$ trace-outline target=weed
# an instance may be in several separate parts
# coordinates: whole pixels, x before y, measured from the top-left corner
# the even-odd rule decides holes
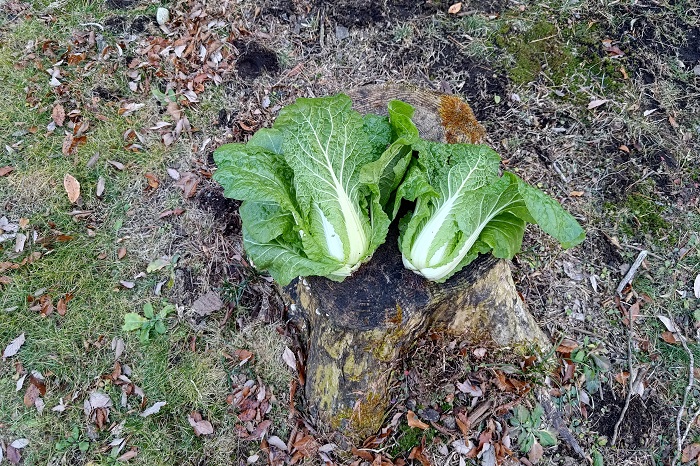
[[[144,316],[134,313],[127,313],[124,317],[124,324],[121,330],[129,331],[139,330],[139,338],[142,343],[146,343],[157,334],[164,335],[167,330],[165,322],[166,317],[175,310],[173,305],[166,303],[156,315],[152,303],[148,302],[143,307]]]
[[[531,411],[521,405],[517,406],[514,410],[514,414],[510,420],[510,424],[514,427],[514,432],[518,435],[517,440],[521,452],[525,453],[529,453],[536,441],[544,447],[553,446],[557,444],[556,436],[542,426],[542,417],[544,413],[542,406],[538,404],[535,408]]]
[[[82,435],[78,426],[74,426],[69,435],[55,444],[55,448],[58,452],[62,452],[77,449],[81,452],[85,453],[89,449],[90,445],[88,440]]]

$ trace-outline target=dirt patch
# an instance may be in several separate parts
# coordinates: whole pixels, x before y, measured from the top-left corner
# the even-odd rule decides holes
[[[255,41],[245,42],[238,41],[234,44],[241,52],[236,64],[239,76],[247,80],[251,80],[260,76],[264,73],[268,73],[274,75],[279,73],[280,69],[279,59],[274,51],[268,49]]]
[[[234,235],[240,235],[241,231],[241,224],[238,209],[241,202],[224,197],[221,189],[217,187],[207,187],[198,192],[196,198],[196,202],[201,209],[211,212],[216,220],[225,226],[223,232],[225,236]]]
[[[668,407],[664,405],[655,398],[650,397],[643,401],[639,396],[635,396],[630,399],[630,404],[624,420],[620,427],[619,438],[619,444],[630,449],[658,447],[658,433],[669,431],[671,420],[668,416]],[[619,397],[615,398],[608,392],[603,400],[597,404],[597,409],[590,414],[591,428],[611,440],[615,430],[614,429],[624,405],[624,399]]]
[[[130,31],[135,34],[139,34],[145,31],[149,25],[154,23],[153,18],[146,16],[137,16],[132,22],[130,26]]]
[[[108,32],[109,31],[113,33],[122,33],[126,30],[127,18],[120,15],[112,16],[105,19],[104,26]]]

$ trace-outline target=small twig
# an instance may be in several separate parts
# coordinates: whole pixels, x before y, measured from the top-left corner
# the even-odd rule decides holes
[[[627,351],[629,376],[628,389],[624,405],[618,420],[615,425],[611,444],[615,446],[619,434],[619,430],[622,423],[629,408],[632,392],[632,377],[634,372],[633,359],[633,317],[632,306],[628,306],[628,328]],[[621,294],[625,287],[632,281],[637,270],[647,255],[649,251],[642,250],[633,264],[616,289],[616,294],[621,297]]]
[[[635,275],[637,270],[648,254],[648,250],[642,250],[633,264],[616,289],[616,293],[621,296],[621,294],[625,287],[631,282]]]
[[[632,306],[629,306],[628,311],[628,319],[629,323],[628,330],[628,368],[629,372],[628,385],[628,389],[624,405],[618,420],[615,425],[611,445],[615,446],[618,436],[620,427],[628,410],[631,398],[632,391],[633,361],[632,346],[633,324]],[[623,289],[626,284],[627,275],[621,284]],[[628,278],[631,280],[632,277]]]
[[[700,410],[695,413],[693,417],[687,424],[685,433],[681,436],[681,424],[684,413],[686,409],[689,394],[694,384],[694,356],[688,345],[685,337],[678,331],[678,336],[689,358],[689,365],[688,369],[689,373],[688,378],[688,383],[685,389],[682,404],[679,409],[676,421],[677,451],[670,466],[674,466],[682,454],[682,445],[686,438],[695,418],[700,414]]]

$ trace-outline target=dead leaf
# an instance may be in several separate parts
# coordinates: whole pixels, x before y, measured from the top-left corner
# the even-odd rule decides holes
[[[54,123],[59,127],[63,126],[65,120],[66,114],[64,109],[61,104],[57,104],[53,107],[51,116]]]
[[[7,285],[11,283],[12,279],[11,277],[7,276],[0,276],[0,285]]]
[[[700,274],[698,274],[695,279],[694,284],[694,294],[696,298],[700,299]]]
[[[675,344],[679,342],[679,341],[675,336],[673,332],[668,331],[664,331],[661,335],[661,338],[667,343],[671,344]]]
[[[161,408],[167,404],[165,401],[160,401],[162,402],[157,402],[150,407],[145,410],[141,413],[140,412],[140,417],[147,417],[151,415],[159,412]]]
[[[358,457],[366,461],[373,461],[374,457],[374,455],[370,452],[366,450],[360,450],[353,446],[351,450],[351,453],[357,457]]]
[[[577,342],[568,338],[564,338],[559,345],[556,350],[556,351],[565,355],[570,354],[579,346]]]
[[[238,349],[234,351],[234,355],[240,360],[239,366],[243,365],[249,361],[254,357],[254,353],[250,351],[243,349]]]
[[[478,347],[480,348],[475,348],[472,353],[478,359],[480,359],[486,356],[487,352],[487,349],[482,347]]]
[[[201,316],[207,316],[221,309],[223,305],[223,303],[219,297],[218,293],[214,291],[209,291],[209,292],[199,297],[193,304],[193,310]]]
[[[189,172],[181,174],[181,178],[174,185],[182,189],[184,194],[185,198],[193,197],[196,193],[199,182],[199,177],[193,173]]]
[[[640,305],[641,307],[639,300],[630,306],[630,308],[624,313],[622,321],[628,328],[630,324],[629,319],[630,312],[632,317],[632,322],[636,321],[640,314]]]
[[[582,197],[585,193],[585,191],[571,191],[569,194],[570,196],[575,197]]]
[[[120,260],[124,258],[126,256],[127,252],[126,248],[124,247],[122,247],[118,249],[117,254],[117,258]]]
[[[111,344],[111,348],[115,353],[115,360],[118,360],[123,353],[125,349],[125,343],[123,339],[115,337],[112,341]]]
[[[34,406],[36,401],[40,395],[39,388],[35,385],[30,383],[25,393],[23,400],[25,406],[30,407]]]
[[[429,429],[429,425],[421,421],[413,411],[408,410],[407,415],[407,420],[409,427],[425,430]]]
[[[177,181],[180,179],[180,173],[176,170],[172,168],[167,168],[167,172],[170,177],[174,180]]]
[[[131,449],[123,454],[117,458],[117,461],[124,462],[129,460],[132,459],[137,456],[138,452],[139,451],[135,448],[137,447],[132,447]]]
[[[214,430],[212,424],[207,420],[203,420],[200,413],[194,412],[190,415],[188,415],[188,420],[189,424],[193,427],[194,431],[197,436],[213,434]]]
[[[684,448],[682,452],[682,456],[681,461],[682,463],[686,463],[691,461],[697,458],[700,453],[700,443],[692,443]]]
[[[529,461],[533,464],[539,462],[542,457],[544,452],[543,447],[538,443],[540,442],[535,441],[530,450],[528,456]]]
[[[158,179],[154,174],[150,173],[146,173],[144,176],[146,177],[148,184],[149,187],[153,189],[157,189],[160,183]]]
[[[483,395],[482,389],[478,386],[473,384],[467,378],[464,382],[456,384],[456,388],[463,393],[468,394],[473,397],[479,397]]]
[[[7,448],[7,458],[10,463],[16,465],[20,464],[21,460],[21,456],[20,449],[15,448],[11,445],[10,444]]]
[[[414,460],[418,460],[422,466],[431,466],[429,459],[425,455],[423,445],[418,445],[413,448],[409,454],[408,459]]]
[[[629,378],[630,375],[629,372],[618,372],[614,377],[615,380],[620,384],[624,386]]]
[[[594,109],[603,105],[608,102],[608,99],[598,99],[590,101],[587,107],[590,111],[590,109]]]
[[[462,7],[462,2],[459,2],[452,5],[448,8],[448,13],[451,14],[458,14]]]
[[[11,166],[2,166],[4,167],[0,167],[0,178],[9,174],[13,171],[15,170],[15,168]]]
[[[14,356],[19,350],[25,341],[25,335],[23,332],[20,336],[10,342],[5,349],[2,356],[3,360],[7,359],[6,358]]]
[[[60,298],[58,302],[56,307],[57,313],[61,316],[65,316],[65,315],[67,311],[67,306],[66,302],[64,298]]]
[[[267,439],[267,440],[269,444],[270,445],[282,451],[288,451],[288,448],[285,442],[281,440],[278,436],[272,436]]]
[[[122,163],[118,162],[119,161],[108,160],[107,162],[115,168],[120,171],[123,171],[125,167]]]
[[[293,351],[289,348],[287,347],[286,346],[282,356],[283,360],[292,370],[296,372],[297,368],[296,362],[296,358]]]
[[[76,202],[80,196],[80,184],[77,179],[68,173],[64,177],[64,187],[67,193],[69,201],[72,203]]]
[[[104,177],[100,176],[97,183],[96,188],[96,197],[101,198],[104,193],[105,187],[105,181]]]
[[[134,282],[124,281],[123,280],[119,282],[123,287],[128,289],[132,289],[135,287],[135,283]]]

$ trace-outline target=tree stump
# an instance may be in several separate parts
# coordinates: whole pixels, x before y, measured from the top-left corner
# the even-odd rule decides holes
[[[487,343],[524,352],[535,347],[545,349],[550,342],[525,308],[515,288],[508,263],[490,256],[482,256],[443,284],[431,282],[404,268],[398,248],[398,228],[393,224],[386,241],[375,253],[373,258],[340,284],[317,276],[295,280],[282,291],[292,315],[303,318],[306,329],[306,378],[304,392],[309,412],[320,427],[340,431],[352,440],[361,440],[381,429],[389,403],[388,392],[395,372],[408,349],[429,332],[439,332],[461,338],[473,344]],[[401,99],[416,107],[415,121],[423,137],[452,142],[480,142],[484,135],[483,127],[476,121],[470,107],[457,97],[411,88],[379,85],[362,88],[349,93],[357,109],[362,112],[383,113],[390,99]]]

